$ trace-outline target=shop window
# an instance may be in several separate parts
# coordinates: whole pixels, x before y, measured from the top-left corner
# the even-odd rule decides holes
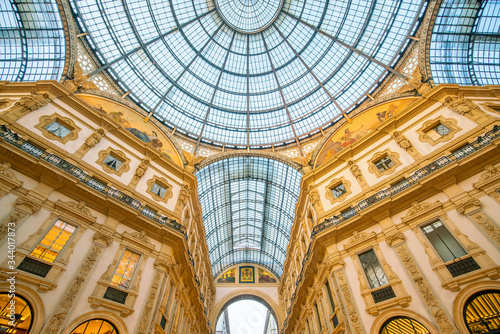
[[[103,319],[93,319],[83,323],[73,330],[70,334],[119,334],[119,333],[115,326],[111,323]]]
[[[430,332],[427,328],[417,321],[413,319],[405,317],[394,317],[385,322],[380,331],[380,334],[430,334]]]
[[[31,252],[29,257],[24,257],[17,268],[26,272],[45,278],[52,268],[52,265],[36,260],[37,258],[47,262],[54,263],[62,252],[77,229],[76,227],[61,220],[56,220],[34,248]]]
[[[0,293],[0,333],[24,334],[29,332],[33,321],[33,310],[30,304],[23,298],[18,295],[14,297],[6,293]],[[15,305],[14,313],[11,313],[10,305]]]
[[[500,291],[492,290],[487,291],[483,291],[474,295],[466,302],[463,315],[470,334],[491,333],[500,333]]]
[[[379,262],[374,251],[371,250],[359,255],[360,262],[370,285],[371,289],[375,289],[385,285],[390,284],[384,272],[382,267]]]

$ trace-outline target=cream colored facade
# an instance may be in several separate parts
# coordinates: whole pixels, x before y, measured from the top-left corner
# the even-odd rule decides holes
[[[34,83],[0,83],[2,138],[0,142],[0,171],[1,291],[8,291],[10,272],[16,271],[16,292],[30,303],[33,309],[33,323],[30,333],[71,333],[79,324],[92,319],[104,319],[112,323],[120,333],[208,333],[215,330],[217,319],[229,301],[240,296],[252,296],[263,301],[272,309],[281,330],[287,333],[378,333],[386,320],[396,316],[409,317],[419,322],[432,333],[467,333],[463,315],[464,305],[471,296],[483,290],[500,290],[500,162],[499,133],[490,131],[500,123],[500,89],[496,87],[459,87],[455,85],[440,85],[416,99],[406,108],[319,166],[313,167],[321,142],[304,170],[283,276],[276,283],[220,284],[212,275],[194,172],[196,164],[177,152],[184,166],[179,166],[140,140],[105,114],[100,113],[56,81]],[[41,260],[31,253],[57,219],[77,228],[53,262]],[[445,263],[423,233],[422,226],[439,219],[467,254]],[[119,302],[104,297],[111,286],[116,266],[126,249],[140,256],[136,270],[127,288],[116,288],[125,299]],[[394,296],[376,301],[378,288],[371,289],[358,256],[372,249],[382,267]],[[8,249],[10,226],[15,226],[15,267],[27,258],[49,267],[45,277],[23,270],[10,268]],[[448,265],[472,258],[479,268],[451,276]],[[55,119],[72,131],[62,139],[45,129]],[[437,124],[443,124],[451,131],[438,139],[428,132]],[[387,155],[394,164],[383,171],[374,164]],[[103,161],[111,154],[123,163],[117,170]],[[472,149],[458,159],[449,158],[467,143]],[[335,197],[330,190],[341,183],[347,189],[341,196]],[[161,196],[151,190],[156,183],[166,189]],[[351,206],[358,208],[351,218],[348,210]],[[334,306],[330,305],[327,281]],[[403,180],[413,177],[411,184]]]

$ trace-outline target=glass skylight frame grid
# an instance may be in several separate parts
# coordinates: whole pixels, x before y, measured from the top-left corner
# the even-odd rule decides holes
[[[302,174],[287,164],[268,158],[252,156],[238,156],[216,161],[200,170],[197,174],[199,194],[210,257],[214,277],[230,265],[237,263],[255,263],[265,266],[279,277],[281,274],[293,220],[294,211],[298,196],[301,178]],[[252,247],[239,249],[238,243]]]

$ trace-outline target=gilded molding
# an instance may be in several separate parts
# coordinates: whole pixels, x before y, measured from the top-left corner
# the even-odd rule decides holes
[[[399,131],[394,131],[392,135],[392,137],[400,147],[409,153],[413,158],[415,160],[422,158],[422,154],[413,146],[410,140]]]
[[[102,128],[98,128],[100,129],[95,130],[85,141],[83,145],[74,153],[76,157],[81,159],[89,150],[97,145],[105,135],[105,130]]]
[[[447,96],[442,104],[447,107],[453,111],[479,124],[487,120],[493,116],[486,115],[475,103],[468,99],[464,97],[464,93],[460,92],[455,96]]]
[[[91,211],[87,208],[87,204],[83,201],[78,202],[69,201],[65,202],[61,200],[57,200],[55,204],[56,209],[70,215],[78,217],[82,221],[91,224],[95,222],[97,218],[92,215]]]
[[[140,321],[139,325],[137,329],[137,333],[148,333],[148,330],[152,324],[154,312],[153,307],[158,296],[158,291],[160,287],[160,282],[162,278],[163,274],[155,268],[155,273],[153,279],[142,313],[140,317]]]
[[[479,226],[499,247],[500,245],[500,228],[485,215],[482,211],[478,211],[473,213],[469,215],[469,218]]]
[[[456,205],[456,211],[460,213],[465,215],[466,214],[472,210],[479,209],[481,208],[481,203],[479,199],[468,199],[470,200],[463,201]]]
[[[476,188],[478,188],[480,184],[485,183],[485,182],[498,177],[499,175],[500,177],[500,168],[496,167],[492,165],[486,165],[484,168],[485,172],[481,175],[477,183],[472,184]]]
[[[397,252],[415,284],[419,292],[437,323],[442,333],[452,333],[457,332],[439,303],[437,299],[428,285],[425,279],[416,265],[407,248],[403,242],[394,247]]]
[[[150,164],[150,160],[148,159],[143,159],[136,169],[136,170],[132,179],[129,184],[130,187],[135,188],[140,179],[143,177],[147,170]]]
[[[307,190],[307,192],[309,196],[309,200],[310,202],[313,206],[318,216],[323,214],[324,210],[321,201],[318,190],[314,184],[310,184]]]

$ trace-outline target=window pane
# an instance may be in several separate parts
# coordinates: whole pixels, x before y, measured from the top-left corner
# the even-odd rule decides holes
[[[46,129],[55,135],[61,138],[63,138],[71,132],[71,130],[70,130],[56,120],[47,126]]]
[[[421,228],[426,236],[443,260],[445,262],[452,261],[453,259],[461,257],[467,255],[465,251],[456,240],[453,236],[444,225],[441,221],[438,220]]]
[[[116,170],[119,170],[122,164],[122,161],[110,154],[104,159],[103,163]]]
[[[387,169],[394,165],[394,163],[388,156],[384,156],[384,157],[376,161],[375,160],[375,165],[379,171],[380,172],[382,172]]]
[[[42,259],[50,262],[54,262],[57,257],[76,229],[77,228],[62,221],[58,220],[54,224],[35,248],[32,252],[31,255]]]
[[[111,285],[125,289],[127,289],[136,269],[137,264],[140,258],[139,254],[129,251],[131,250],[126,249],[123,254],[113,276],[111,281]]]
[[[361,263],[372,290],[373,289],[389,284],[388,280],[373,250],[367,252],[360,255],[359,256]]]
[[[340,184],[336,186],[331,189],[333,194],[334,198],[337,198],[343,195],[346,191],[345,187],[342,182],[341,184]]]
[[[447,127],[441,124],[439,124],[432,129],[439,134],[441,136],[443,136],[449,133],[451,131]]]

